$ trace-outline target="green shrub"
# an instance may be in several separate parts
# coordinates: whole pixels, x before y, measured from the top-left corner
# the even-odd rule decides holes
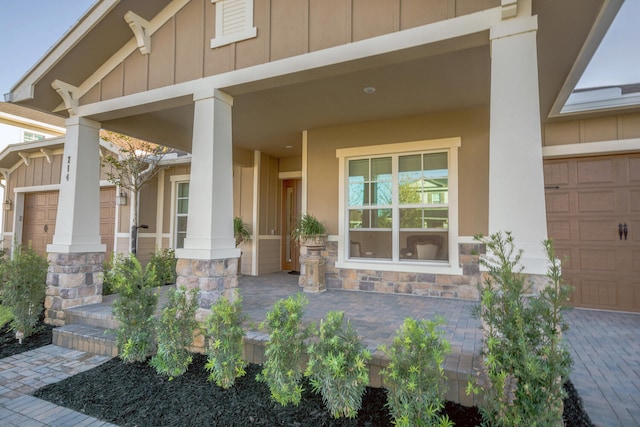
[[[115,293],[113,286],[113,273],[112,262],[116,262],[114,258],[112,261],[106,260],[103,263],[103,280],[102,295],[110,295]]]
[[[264,364],[262,372],[258,375],[257,379],[268,384],[272,398],[283,406],[292,403],[297,406],[301,399],[303,389],[301,383],[303,377],[302,360],[306,350],[305,340],[309,335],[309,329],[302,326],[303,308],[309,301],[300,293],[294,298],[293,296],[277,301],[272,310],[267,313],[266,318],[260,327],[270,332],[270,338],[266,346],[265,355],[267,360]]]
[[[3,261],[0,268],[0,274],[3,283],[2,296],[3,304],[9,308],[13,316],[12,327],[16,332],[16,336],[22,344],[23,337],[27,338],[35,332],[36,326],[44,309],[44,302],[46,291],[46,281],[48,262],[31,248],[16,244],[12,259]]]
[[[179,290],[168,289],[168,301],[156,326],[157,344],[157,353],[152,358],[150,363],[158,373],[168,376],[170,380],[185,373],[192,360],[192,355],[188,348],[192,344],[194,332],[198,326],[194,316],[197,309],[197,290],[188,291],[182,286]]]
[[[410,427],[415,426],[449,426],[453,424],[448,417],[439,415],[439,411],[444,408],[444,397],[446,390],[446,379],[442,365],[446,354],[450,352],[449,342],[443,337],[444,333],[438,328],[445,323],[441,318],[431,321],[407,318],[396,333],[392,346],[388,349],[382,345],[382,349],[389,358],[389,364],[382,372],[385,386],[388,390],[388,406],[396,426]]]
[[[120,324],[116,331],[119,357],[126,362],[145,361],[152,348],[154,327],[153,318],[158,302],[158,297],[154,287],[157,282],[155,268],[147,268],[144,273],[139,262],[132,254],[127,257],[119,256],[115,259],[111,274],[111,281],[114,291],[120,294],[113,304],[113,314]]]
[[[482,258],[481,263],[488,269],[488,277],[479,287],[482,301],[474,313],[483,320],[484,337],[483,342],[484,371],[475,379],[469,382],[467,393],[484,393],[485,398],[480,407],[485,422],[495,426],[549,426],[562,424],[562,414],[563,382],[568,376],[571,360],[568,352],[562,341],[561,335],[566,326],[562,319],[561,311],[571,289],[561,284],[560,266],[550,241],[543,242],[550,262],[547,274],[549,281],[539,295],[533,295],[532,285],[527,280],[519,263],[523,251],[515,251],[511,233],[495,233],[488,238],[477,238],[486,245],[491,257]]]
[[[332,311],[327,313],[326,321],[321,319],[318,341],[308,347],[309,361],[304,374],[309,378],[314,392],[321,394],[324,402],[333,417],[337,418],[342,417],[355,418],[362,403],[362,398],[369,379],[366,363],[372,358],[370,352],[364,347],[349,321],[343,323],[344,313]]]
[[[0,305],[0,329],[10,322],[13,318],[10,308],[3,305]]]
[[[207,318],[205,324],[205,331],[207,362],[205,368],[210,372],[209,381],[214,381],[219,386],[226,389],[234,385],[236,378],[244,375],[246,364],[243,359],[243,342],[244,332],[242,325],[244,317],[241,313],[242,298],[236,293],[233,303],[221,296],[212,307],[212,312]]]
[[[158,286],[162,286],[170,284],[175,284],[177,275],[176,270],[176,265],[177,261],[175,257],[175,253],[173,249],[166,249],[162,250],[157,250],[151,254],[150,260],[147,267],[154,266],[156,271]]]

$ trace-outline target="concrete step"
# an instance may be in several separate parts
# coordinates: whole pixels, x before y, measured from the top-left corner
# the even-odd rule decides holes
[[[118,352],[115,331],[110,329],[84,324],[68,324],[54,329],[52,338],[53,344],[65,348],[73,349],[111,357],[117,356]]]
[[[117,329],[119,322],[113,317],[111,305],[102,303],[103,304],[94,304],[66,309],[65,312],[65,325],[78,324],[93,326],[105,329]]]

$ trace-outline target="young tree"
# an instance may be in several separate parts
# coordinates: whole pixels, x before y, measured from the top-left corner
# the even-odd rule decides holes
[[[102,163],[109,181],[117,186],[130,192],[130,204],[131,208],[130,221],[131,230],[130,239],[130,252],[135,255],[137,246],[136,239],[138,226],[138,193],[160,172],[159,163],[167,152],[167,148],[141,140],[113,132],[101,130],[101,138],[112,143],[118,147],[119,151],[118,156],[110,155],[103,157]]]

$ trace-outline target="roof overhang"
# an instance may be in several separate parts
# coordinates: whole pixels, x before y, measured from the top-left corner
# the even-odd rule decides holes
[[[465,16],[451,20],[337,47],[333,53],[351,49],[369,53],[380,42],[390,43],[387,51],[304,70],[291,69],[294,57],[268,63],[262,69],[273,70],[272,76],[256,76],[257,67],[205,78],[234,97],[234,145],[251,150],[259,150],[282,157],[299,155],[302,130],[357,121],[367,121],[483,106],[488,107],[490,100],[490,53],[487,28],[438,40],[425,38],[424,44],[404,47],[394,44],[404,33],[445,29],[477,21],[478,17]],[[55,78],[79,87],[126,44],[136,41],[123,16],[130,10],[144,19],[151,20],[172,1],[99,0],[78,22],[12,89],[11,100],[43,111],[54,111],[62,101],[51,85]],[[532,0],[533,13],[538,16],[538,40],[540,106],[543,122],[558,115],[558,107],[564,104],[624,0]],[[171,88],[175,96],[149,102],[154,93],[137,94],[80,108],[82,115],[100,121],[105,128],[190,152],[193,117],[193,104],[189,89],[193,82],[186,82]],[[494,18],[502,16],[499,8],[481,12]],[[365,86],[377,87],[374,95],[363,94]],[[304,57],[323,56],[321,50]],[[287,145],[295,145],[294,150],[284,150]]]

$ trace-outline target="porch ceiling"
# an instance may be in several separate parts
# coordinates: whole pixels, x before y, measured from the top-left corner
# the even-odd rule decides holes
[[[395,117],[458,109],[489,104],[490,88],[490,50],[486,31],[463,40],[451,40],[444,50],[432,45],[408,52],[402,51],[370,59],[365,63],[342,64],[300,75],[222,88],[234,97],[233,118],[234,145],[251,150],[256,149],[278,157],[300,156],[301,152],[301,134],[302,130],[353,122],[372,121]],[[584,68],[613,16],[599,19],[604,6],[616,11],[622,0],[533,0],[533,10],[539,20],[538,41],[541,113],[544,121],[550,116],[554,104],[569,94]],[[150,20],[169,0],[143,2],[131,0],[105,0],[96,4],[113,4],[102,17],[95,16],[90,28],[74,43],[62,50],[61,44],[74,35],[75,27],[18,83],[16,92],[23,95],[31,83],[34,99],[23,99],[19,103],[50,112],[61,102],[49,84],[55,77],[77,86],[132,36],[122,17],[128,9]],[[144,111],[129,111],[126,115],[96,116],[104,127],[187,151],[191,149],[193,103],[186,97],[170,104]],[[78,24],[89,21],[92,13],[97,14],[95,6]],[[375,87],[375,94],[364,94],[364,87]],[[52,65],[48,68],[43,66],[48,60]]]

